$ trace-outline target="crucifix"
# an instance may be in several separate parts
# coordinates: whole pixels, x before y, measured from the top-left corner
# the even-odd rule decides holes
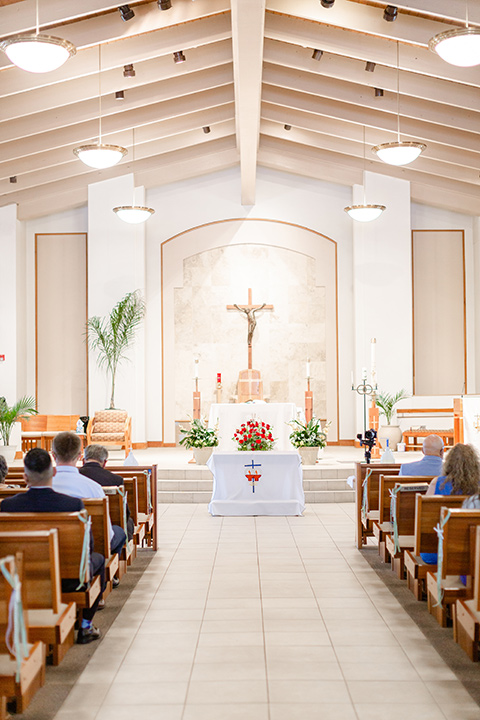
[[[242,305],[235,304],[231,305],[227,305],[227,310],[231,310],[235,309],[245,313],[248,321],[248,333],[247,337],[248,355],[248,369],[252,370],[252,343],[254,331],[257,324],[257,320],[255,316],[255,313],[261,310],[273,310],[275,306],[264,303],[260,305],[254,305],[252,299],[252,289],[248,288],[248,305]]]

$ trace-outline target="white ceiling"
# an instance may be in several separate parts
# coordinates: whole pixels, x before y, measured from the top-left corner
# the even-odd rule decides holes
[[[256,168],[262,166],[349,185],[362,182],[364,127],[366,133],[366,169],[411,180],[412,200],[480,216],[480,67],[456,69],[428,50],[428,40],[437,33],[465,22],[465,0],[407,0],[397,3],[398,19],[391,24],[382,18],[387,1],[337,0],[333,8],[323,8],[319,0],[172,0],[172,9],[160,12],[156,1],[132,0],[133,20],[122,22],[117,4],[104,0],[39,0],[41,30],[74,42],[78,53],[56,72],[40,75],[30,74],[8,64],[8,58],[0,52],[0,205],[17,202],[20,218],[31,218],[87,203],[87,184],[135,170],[136,183],[148,188],[234,166],[241,166],[241,203],[254,205]],[[426,142],[427,150],[414,164],[400,169],[385,165],[371,153],[371,146],[396,139],[397,85],[397,42],[399,46],[401,139]],[[101,172],[90,169],[74,157],[72,148],[98,139],[99,86],[102,94],[102,141],[122,145],[130,151],[118,166]],[[0,0],[0,38],[35,29],[35,0]],[[480,3],[470,1],[470,21],[480,26]],[[137,76],[125,79],[122,66],[133,62]],[[184,50],[186,63],[174,64],[173,51]],[[311,59],[314,47],[324,51],[321,61]],[[366,60],[377,63],[374,73],[365,71]],[[374,87],[384,89],[384,97],[375,97]],[[124,101],[114,99],[118,90],[124,90]],[[135,132],[135,162],[132,156],[133,128]],[[99,45],[102,69],[99,85]]]

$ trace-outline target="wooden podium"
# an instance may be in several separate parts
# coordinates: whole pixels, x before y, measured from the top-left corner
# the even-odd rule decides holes
[[[240,371],[238,379],[237,390],[237,403],[244,403],[253,400],[263,400],[263,381],[259,370],[249,368],[245,370]]]

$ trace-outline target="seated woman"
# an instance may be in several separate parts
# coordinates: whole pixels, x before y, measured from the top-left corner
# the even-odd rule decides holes
[[[8,466],[6,461],[3,455],[0,455],[0,483],[1,485],[5,484],[5,480],[8,472]]]
[[[470,445],[458,443],[449,451],[443,464],[443,475],[432,479],[426,495],[473,495],[479,492],[480,482],[480,459],[474,447]],[[428,564],[437,564],[437,553],[420,553],[422,560]]]

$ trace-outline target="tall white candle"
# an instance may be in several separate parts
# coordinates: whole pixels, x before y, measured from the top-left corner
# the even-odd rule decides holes
[[[310,361],[311,360],[307,359],[306,366],[306,377],[309,378],[311,377],[310,372]]]
[[[194,379],[198,379],[199,378],[198,369],[198,359],[195,359],[194,364]]]
[[[365,380],[367,379],[367,371],[366,367],[363,367],[362,370],[362,379]]]

